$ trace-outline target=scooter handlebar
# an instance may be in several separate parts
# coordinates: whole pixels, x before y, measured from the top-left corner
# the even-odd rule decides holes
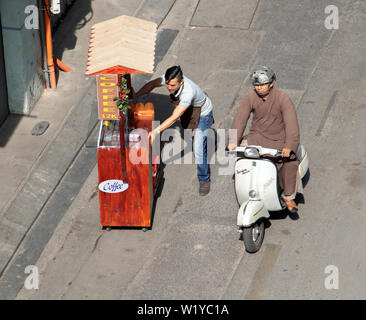
[[[238,152],[243,153],[244,153],[247,148],[254,148],[258,149],[260,155],[269,154],[275,157],[282,157],[282,150],[269,148],[265,148],[261,146],[255,145],[251,145],[249,146],[244,147],[242,146],[238,146],[235,148],[231,150],[227,150],[229,149],[225,148],[225,151],[230,154],[237,154]]]
[[[268,154],[269,154],[276,157],[282,157],[282,150],[277,149],[265,148],[261,147],[260,153],[261,155]]]

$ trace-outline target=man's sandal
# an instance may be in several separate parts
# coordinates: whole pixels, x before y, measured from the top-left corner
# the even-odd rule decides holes
[[[289,212],[294,214],[298,212],[298,208],[294,200],[289,200],[283,199],[286,205]]]

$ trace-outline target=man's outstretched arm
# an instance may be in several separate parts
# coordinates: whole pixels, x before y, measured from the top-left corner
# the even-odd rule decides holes
[[[156,135],[170,127],[180,118],[187,109],[187,107],[178,105],[179,106],[176,106],[173,112],[170,117],[169,117],[160,125],[156,128],[150,132],[149,131],[149,136],[151,139],[153,141]]]

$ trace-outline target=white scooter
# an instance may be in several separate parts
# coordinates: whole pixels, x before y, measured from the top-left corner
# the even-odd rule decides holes
[[[242,234],[243,241],[247,252],[254,253],[260,249],[264,238],[265,229],[264,220],[270,217],[269,211],[280,211],[286,208],[286,205],[280,196],[277,168],[273,161],[263,155],[270,155],[274,157],[281,157],[282,150],[265,148],[258,146],[248,146],[246,147],[238,147],[228,152],[237,154],[235,166],[235,190],[238,202],[240,207],[238,211],[237,219],[237,223],[239,230]],[[307,173],[309,168],[309,157],[304,147],[300,145],[297,151],[297,158],[299,162],[299,175],[302,180]]]

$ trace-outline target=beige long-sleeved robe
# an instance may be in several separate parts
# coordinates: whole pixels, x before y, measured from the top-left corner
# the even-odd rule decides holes
[[[245,96],[233,121],[232,128],[237,130],[237,144],[239,144],[246,127],[250,114],[253,113],[252,123],[249,134],[243,138],[247,140],[249,145],[259,145],[269,148],[282,149],[286,147],[290,149],[296,154],[297,149],[300,142],[300,135],[298,121],[295,108],[291,100],[286,93],[276,88],[272,88],[266,100],[258,96],[254,89]],[[283,195],[294,199],[296,192],[296,178],[298,167],[298,163],[295,159],[294,161],[284,162],[283,165],[278,165],[280,180],[280,185],[284,190]]]

